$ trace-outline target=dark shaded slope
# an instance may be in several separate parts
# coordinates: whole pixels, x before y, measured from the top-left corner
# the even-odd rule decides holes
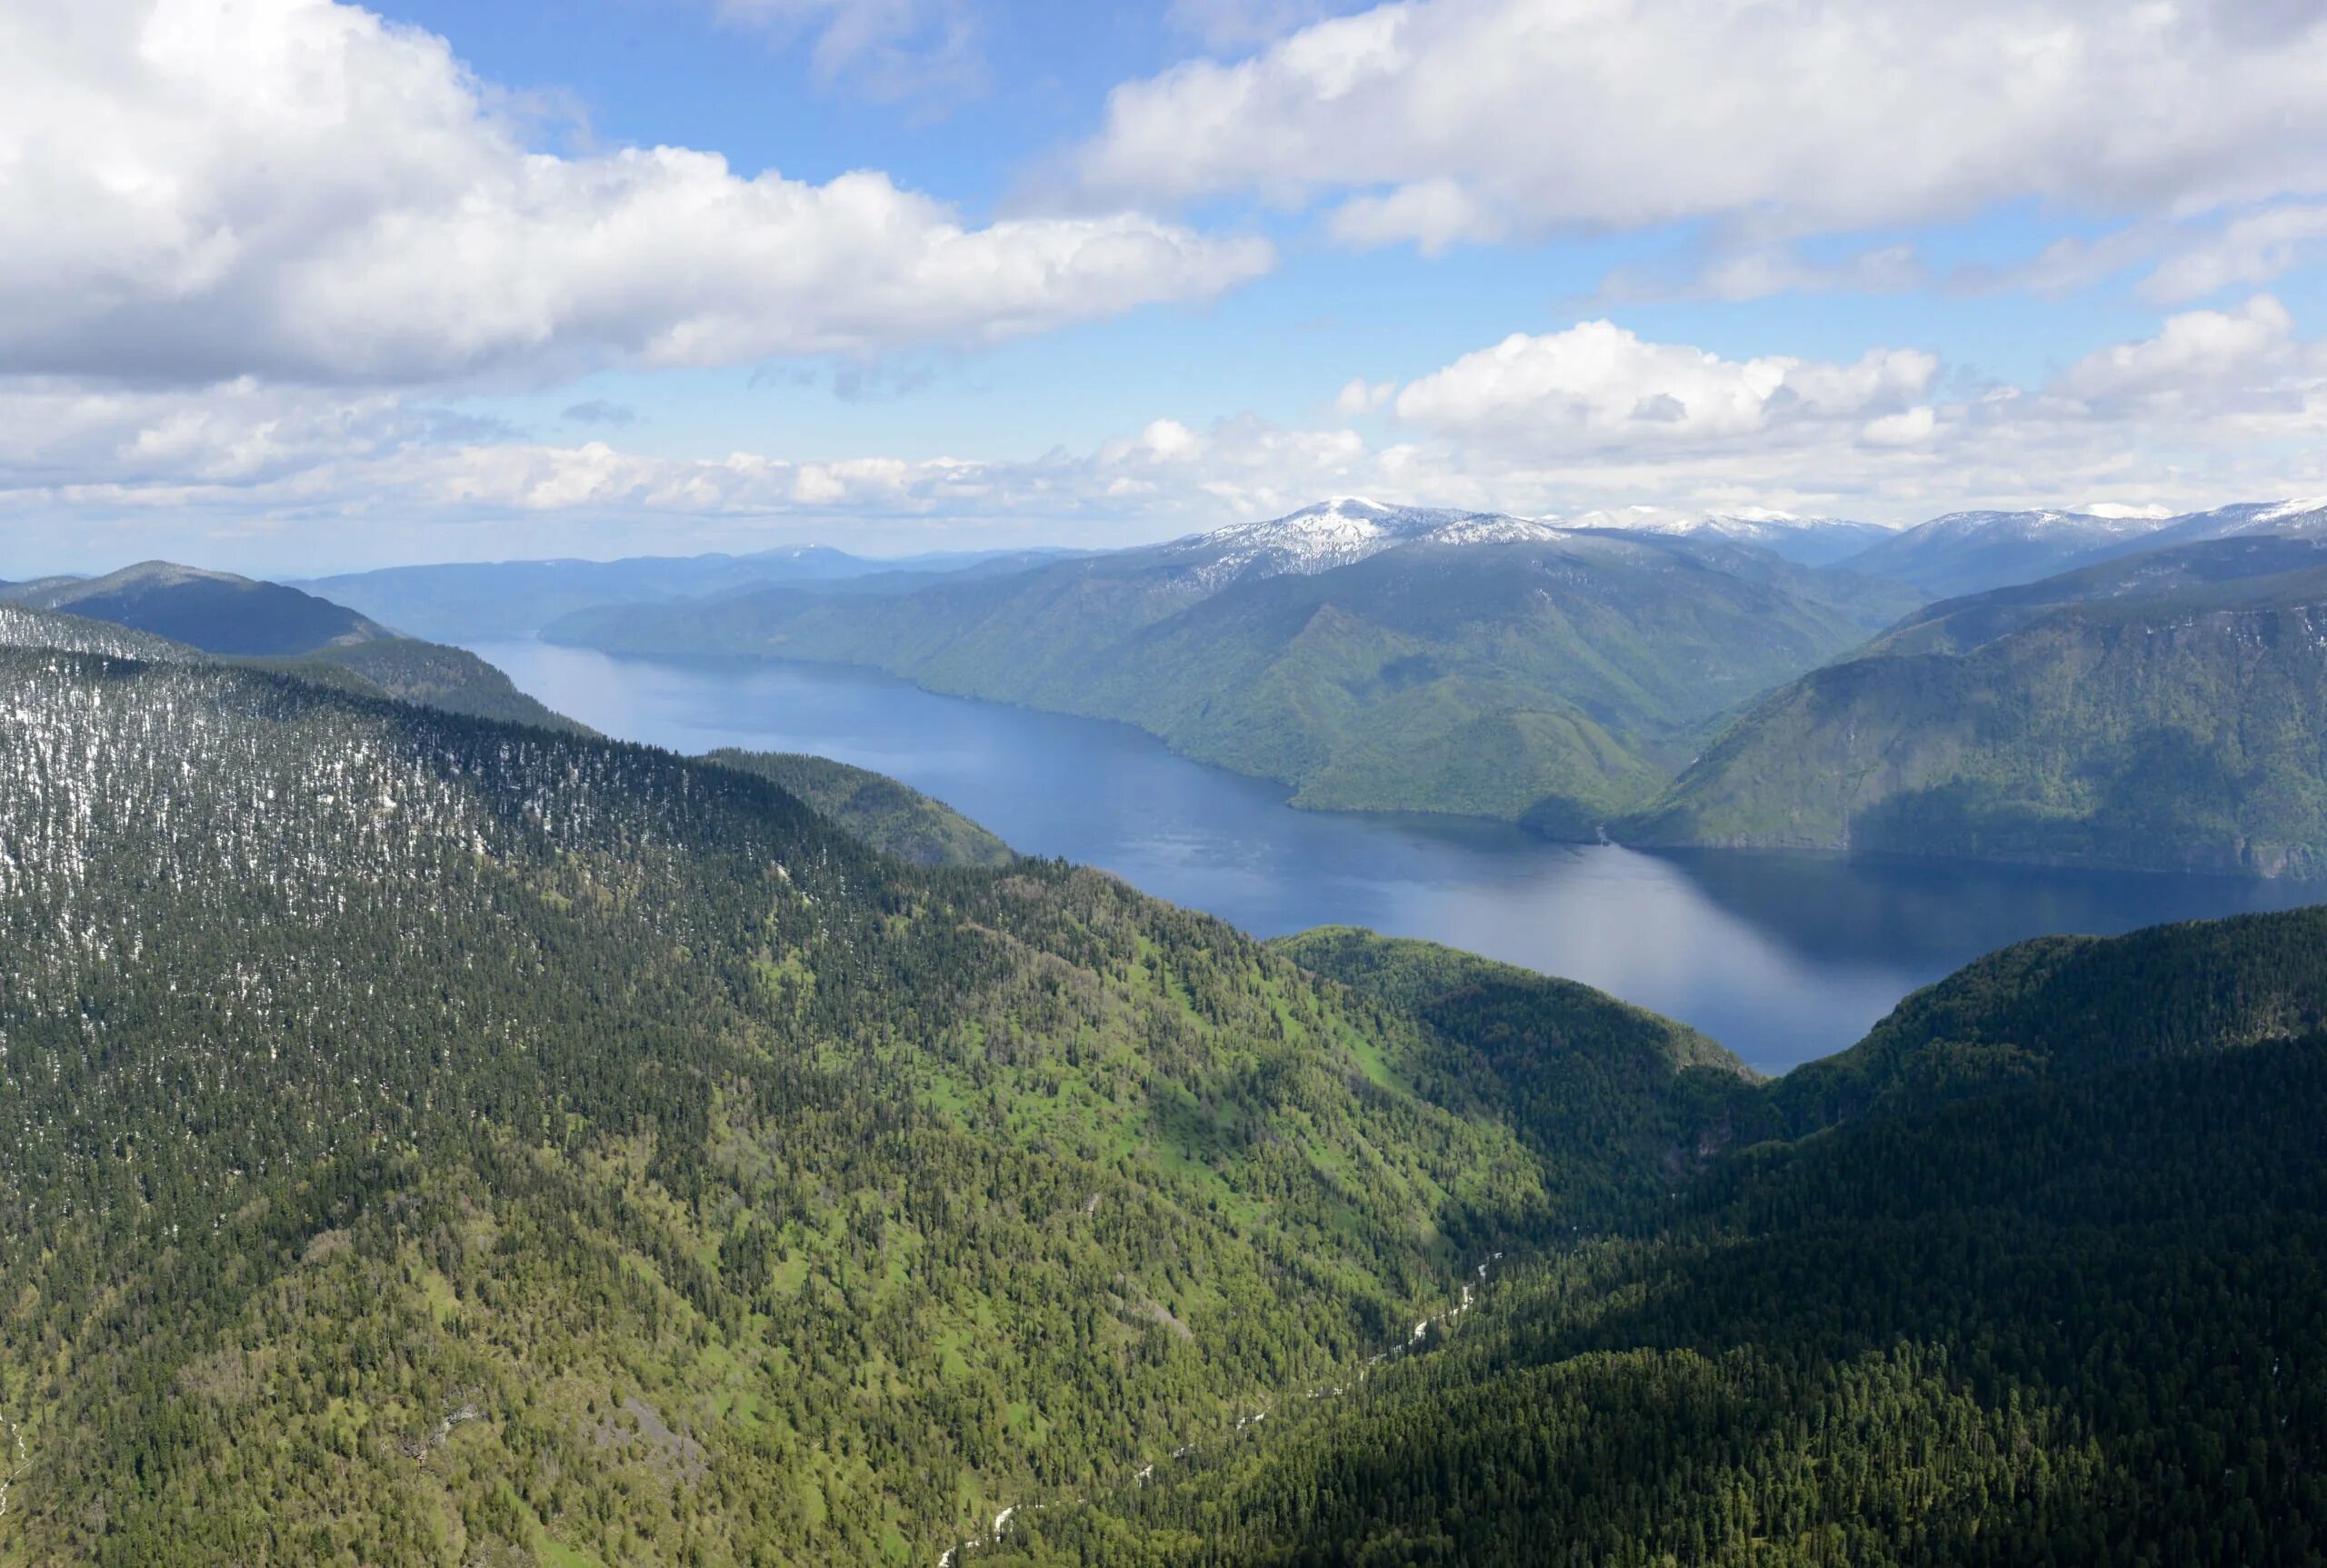
[[[1904,1083],[1933,1077],[1908,1059],[1949,1054],[1952,1037],[2048,1040],[2052,1070],[1960,1082],[1955,1098],[1893,1097],[1801,1139],[1735,1152],[1652,1207],[1659,1237],[1589,1244],[1523,1271],[1357,1385],[1325,1391],[1085,1509],[1025,1521],[988,1560],[994,1564],[1684,1563],[1708,1564],[2312,1564],[2327,1548],[2327,1481],[2315,1443],[2327,1407],[2327,1038],[2303,1031],[2327,1010],[2327,955],[2318,911],[2004,952],[1941,985],[1885,1026]]]
[[[386,630],[348,608],[279,584],[161,562],[149,562],[97,578],[10,589],[10,595],[29,607],[61,611],[126,626],[218,654],[245,656],[295,654],[388,636]]]
[[[1325,927],[1273,941],[1271,945],[1306,968],[1418,1018],[1436,1034],[1443,1049],[1415,1081],[1432,1098],[1451,1108],[1489,1114],[1515,1129],[1543,1158],[1554,1204],[1570,1223],[1603,1224],[1712,1157],[1743,1131],[1761,1125],[1752,1073],[1732,1054],[1693,1030],[1585,986],[1425,942],[1388,938],[1353,927]]]
[[[1936,605],[1853,657],[1812,673],[1749,711],[1662,799],[1613,830],[1630,843],[1803,847],[2145,867],[2305,874],[2327,864],[2327,579],[2321,546],[2309,541],[2234,540],[2133,557],[2035,585]]]
[[[838,826],[884,852],[919,865],[1001,866],[1014,860],[1014,853],[998,836],[944,804],[880,774],[814,755],[724,749],[708,753],[708,760],[754,774],[776,783]]]

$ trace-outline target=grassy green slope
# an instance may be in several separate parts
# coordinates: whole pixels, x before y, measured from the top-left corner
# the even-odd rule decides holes
[[[1421,1019],[1440,1044],[1441,1054],[1415,1082],[1442,1104],[1486,1112],[1516,1130],[1544,1163],[1556,1208],[1572,1223],[1604,1224],[1637,1201],[1702,1164],[1747,1128],[1767,1120],[1753,1105],[1755,1076],[1728,1051],[1695,1031],[1588,987],[1423,941],[1388,938],[1353,927],[1325,927],[1272,941],[1271,945],[1303,967]]]
[[[919,1558],[994,1508],[1122,1475],[1290,1381],[1328,1375],[1452,1289],[1475,1253],[1540,1227],[1550,1213],[1536,1158],[1493,1118],[1443,1110],[1412,1085],[1438,1051],[1424,1029],[1201,918],[1062,865],[924,872],[868,852],[763,779],[656,752],[379,704],[246,667],[136,665],[39,652],[0,654],[10,744],[0,750],[0,915],[11,960],[0,1000],[0,1411],[24,1432],[0,1562],[856,1562]]]
[[[1657,802],[1614,830],[1629,843],[1786,846],[2273,874],[2314,872],[2327,861],[2327,569],[2308,542],[2250,540],[2138,557],[2044,584],[1935,607],[1856,656],[1807,675],[1752,710]]]
[[[2327,948],[2317,911],[2006,951],[1904,1007],[1868,1044],[1907,1084],[1950,1080],[1952,1093],[1863,1101],[1838,1124],[1810,1117],[1798,1139],[1736,1150],[1643,1211],[1648,1233],[1532,1263],[1357,1386],[1333,1389],[1081,1509],[1016,1524],[986,1563],[1667,1563],[1729,1564],[2313,1563],[2327,1546],[2327,1492],[2312,1438],[2327,1414],[2327,1143],[2316,1134],[2327,1096]],[[1962,1039],[2042,1041],[2049,1069],[1964,1080],[1949,1063]],[[1758,1092],[1785,1101],[1793,1075]]]
[[[1335,808],[1432,810],[1526,820],[1578,837],[1651,789],[1685,755],[1696,730],[1729,707],[1850,645],[1904,606],[1897,590],[1788,565],[1759,553],[1596,534],[1548,544],[1397,549],[1331,572],[1235,582],[1214,592],[1203,569],[1167,553],[1128,553],[977,582],[943,584],[878,604],[792,592],[756,594],[674,614],[608,609],[563,622],[553,634],[624,653],[695,652],[842,661],[874,665],[935,689],[1136,723],[1191,756],[1293,785],[1297,804]]]
[[[839,826],[878,849],[919,865],[1001,866],[1012,862],[1014,854],[999,837],[952,808],[884,774],[814,755],[724,749],[708,754],[709,760],[771,779]]]

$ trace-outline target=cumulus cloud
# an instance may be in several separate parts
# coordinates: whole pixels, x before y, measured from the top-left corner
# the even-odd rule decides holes
[[[2144,297],[2168,303],[2196,299],[2235,286],[2265,285],[2327,254],[2327,204],[2286,204],[2243,215],[2171,249],[2140,286]]]
[[[325,384],[417,385],[472,376],[554,377],[599,365],[705,365],[788,355],[875,355],[910,345],[988,344],[1154,302],[1208,298],[1267,269],[1269,247],[1128,215],[1014,220],[978,227],[876,172],[849,173],[822,185],[734,172],[718,155],[666,146],[567,157],[534,151],[440,38],[327,0],[87,0],[19,9],[0,24],[0,372],[193,384],[245,375]]]
[[[2072,365],[2056,381],[2052,389],[2063,396],[2095,404],[2121,404],[2131,400],[2160,397],[2217,397],[2223,387],[2252,389],[2272,383],[2265,372],[2294,368],[2294,361],[2318,358],[2314,350],[2296,345],[2293,318],[2285,306],[2271,295],[2257,295],[2235,311],[2198,310],[2170,316],[2154,337],[2098,350]]]
[[[86,534],[140,517],[149,534],[124,554],[215,554],[155,537],[211,524],[244,532],[300,521],[327,542],[333,525],[364,521],[403,556],[510,553],[512,538],[564,552],[592,537],[634,551],[663,534],[699,549],[741,545],[777,532],[928,541],[961,528],[992,538],[1128,544],[1352,493],[1540,515],[1779,509],[1904,522],[1967,505],[2108,504],[2139,510],[2327,492],[2327,351],[2274,296],[2259,295],[2234,310],[2182,312],[2144,337],[2087,355],[2046,384],[1948,397],[1936,357],[1914,349],[1876,349],[1850,361],[1726,357],[1687,345],[1653,342],[1605,321],[1505,339],[1399,386],[1360,380],[1343,390],[1343,407],[1388,412],[1390,430],[1373,438],[1336,422],[1299,429],[1246,414],[1206,421],[1165,416],[1085,450],[1004,458],[743,452],[692,456],[625,451],[611,438],[557,444],[464,423],[386,393],[333,394],[243,380],[200,391],[0,383],[0,524],[53,538],[65,520]]]
[[[1393,404],[1399,418],[1440,434],[1520,441],[1534,445],[1663,444],[1764,435],[1805,424],[1858,420],[1903,409],[1927,390],[1939,368],[1934,356],[1916,350],[1876,350],[1848,365],[1774,356],[1733,361],[1693,346],[1649,342],[1609,321],[1593,321],[1545,336],[1516,334],[1403,386]]]
[[[2263,0],[1403,0],[1313,24],[1240,61],[1195,60],[1114,91],[1101,132],[1079,151],[1074,168],[1086,192],[1170,200],[1249,192],[1274,201],[1336,201],[1335,231],[1350,242],[1444,244],[1483,235],[1729,219],[1779,232],[1853,230],[1956,217],[2001,201],[2032,198],[2101,212],[2185,211],[2327,185],[2327,12]]]
[[[809,41],[814,67],[826,81],[856,83],[874,101],[894,102],[914,97],[943,105],[979,95],[988,87],[988,71],[978,44],[975,16],[966,0],[718,0],[719,13],[728,20],[771,32],[781,38],[804,37]]]

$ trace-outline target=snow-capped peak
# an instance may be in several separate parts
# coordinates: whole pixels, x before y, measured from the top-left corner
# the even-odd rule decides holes
[[[1313,504],[1276,518],[1232,524],[1180,542],[1173,550],[1205,557],[1199,569],[1207,584],[1239,576],[1318,573],[1350,564],[1399,545],[1418,543],[1457,544],[1542,541],[1558,537],[1562,530],[1546,524],[1503,514],[1438,508],[1390,505],[1360,497],[1341,497]]]
[[[2257,521],[2274,522],[2327,511],[2327,496],[2287,500],[2269,507],[2258,514]]]

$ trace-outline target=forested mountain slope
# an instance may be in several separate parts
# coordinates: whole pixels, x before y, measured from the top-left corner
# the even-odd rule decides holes
[[[1639,844],[1773,845],[2140,867],[2311,874],[2327,865],[2327,543],[2247,537],[2141,554],[2049,580],[1933,606],[1853,656],[1812,673],[1753,707],[1656,803],[1611,831]]]
[[[924,1561],[997,1509],[1124,1476],[1305,1378],[1323,1378],[1454,1293],[1475,1260],[1539,1231],[1553,1210],[1536,1157],[1493,1118],[1435,1105],[1416,1082],[1443,1049],[1426,1029],[1235,935],[1096,874],[1038,862],[998,871],[919,871],[864,849],[764,779],[649,750],[394,705],[244,666],[149,664],[35,649],[0,654],[0,1412],[25,1445],[0,1527],[0,1563]]]
[[[551,628],[550,636],[624,653],[737,654],[864,664],[940,690],[1135,723],[1190,756],[1292,784],[1297,804],[1438,811],[1520,819],[1575,837],[1653,790],[1690,755],[1703,725],[1738,704],[1849,647],[1913,604],[1899,589],[1718,542],[1555,530],[1514,520],[1432,513],[1403,520],[1313,514],[984,580],[949,581],[876,602],[779,589],[677,610],[610,609],[575,616]]]
[[[385,629],[347,607],[279,584],[164,562],[148,562],[96,578],[47,580],[4,591],[7,596],[31,608],[63,612],[120,624],[220,654],[245,656],[285,655],[355,644],[391,635]]]
[[[878,849],[919,865],[1005,865],[1015,857],[1001,838],[947,805],[886,775],[818,756],[721,749],[708,754],[708,760],[769,778],[840,827]]]
[[[1363,1383],[1328,1387],[1083,1508],[1027,1516],[976,1559],[985,1568],[1063,1564],[2312,1564],[2327,1553],[2327,1483],[2316,1436],[2327,1424],[2327,916],[2313,910],[2007,951],[1909,1003],[1868,1044],[1910,1084],[1949,1083],[1951,1094],[1868,1101],[1833,1125],[1811,1114],[1797,1139],[1737,1150],[1643,1203],[1635,1236],[1582,1244],[1483,1286],[1477,1305],[1371,1368]],[[2035,1071],[1960,1074],[1962,1040],[2037,1042]],[[1796,1114],[1794,1074],[1756,1093]]]
[[[594,732],[520,691],[504,672],[469,651],[407,637],[393,637],[322,649],[274,663],[295,672],[343,671],[385,696],[466,715],[588,734]]]
[[[584,727],[519,691],[504,673],[468,651],[394,635],[338,607],[300,594],[288,612],[271,592],[276,585],[181,568],[159,566],[115,575],[135,580],[136,591],[64,594],[73,606],[70,614],[0,599],[0,645],[56,647],[170,663],[220,658],[271,665],[324,683],[475,716],[587,733]],[[194,639],[175,639],[141,627],[147,622],[192,631]],[[236,651],[253,643],[279,650],[263,656]],[[302,638],[326,634],[334,640],[305,644]],[[345,634],[350,624],[365,629],[361,634]],[[59,597],[61,590],[27,597]]]
[[[2316,535],[2327,530],[2327,500],[2241,503],[2172,517],[2107,515],[2056,511],[1951,513],[1881,540],[1843,563],[1854,570],[1907,584],[1936,598],[1956,597],[2032,582],[2134,554],[2254,534]]]
[[[1561,1214],[1572,1223],[1605,1224],[1625,1216],[1628,1205],[1665,1188],[1736,1139],[1741,1128],[1765,1125],[1754,1074],[1731,1053],[1692,1029],[1580,984],[1426,942],[1389,938],[1353,927],[1324,927],[1273,941],[1270,945],[1304,967],[1417,1017],[1442,1044],[1430,1081],[1440,1104],[1474,1105],[1517,1131],[1543,1161]]]

